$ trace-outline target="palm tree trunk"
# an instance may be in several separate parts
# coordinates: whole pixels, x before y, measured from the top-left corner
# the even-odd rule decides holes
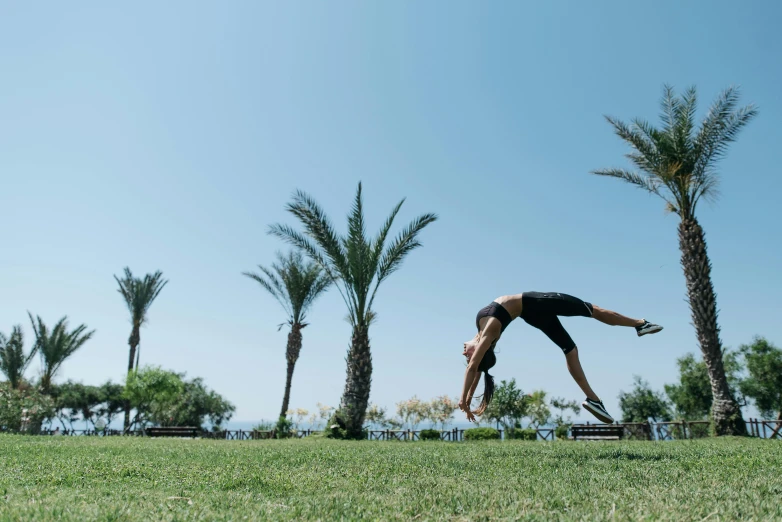
[[[43,393],[45,394],[49,394],[51,385],[51,376],[50,369],[46,368],[42,376],[40,385]]]
[[[287,372],[285,389],[280,416],[281,417],[285,416],[289,408],[290,392],[295,365],[299,357],[302,345],[302,338],[301,329],[304,327],[299,323],[294,323],[289,333],[286,352],[287,366]]]
[[[354,327],[351,347],[347,359],[347,378],[337,418],[345,426],[341,426],[345,431],[345,438],[361,439],[363,425],[371,388],[372,360],[367,326]]]
[[[681,255],[681,263],[684,270],[688,294],[688,299],[698,340],[708,371],[713,395],[712,414],[716,435],[747,435],[747,429],[740,409],[729,388],[723,364],[723,354],[717,321],[718,314],[715,294],[711,277],[711,264],[709,259],[703,230],[695,218],[682,219],[679,228],[679,236]]]
[[[134,361],[136,350],[140,340],[139,326],[134,324],[129,340],[130,351],[129,355],[128,372],[129,374],[134,368]],[[130,414],[131,406],[129,401],[125,401],[124,431],[128,433],[130,426]]]

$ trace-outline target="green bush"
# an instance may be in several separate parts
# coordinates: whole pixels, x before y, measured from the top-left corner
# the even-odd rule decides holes
[[[481,440],[495,440],[500,439],[500,435],[499,431],[493,428],[485,427],[487,428],[476,428],[468,429],[464,431],[464,440],[470,441]]]
[[[255,431],[271,431],[275,429],[275,423],[270,422],[266,421],[261,421],[251,428]]]
[[[0,430],[35,434],[40,432],[42,421],[52,418],[54,414],[54,404],[51,398],[33,387],[25,386],[20,389],[13,389],[9,383],[0,383]]]
[[[419,440],[441,440],[441,435],[440,431],[432,429],[428,429],[426,430],[422,430],[419,435]]]
[[[558,440],[567,440],[568,436],[569,426],[564,424],[560,425],[555,428],[555,438]]]
[[[532,441],[537,441],[537,431],[531,428],[525,429],[511,428],[505,431],[505,435],[507,439],[525,440]]]
[[[293,421],[284,416],[280,416],[278,421],[275,427],[275,436],[277,439],[290,438],[293,434]]]

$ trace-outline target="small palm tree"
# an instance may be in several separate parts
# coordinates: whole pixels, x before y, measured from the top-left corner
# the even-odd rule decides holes
[[[29,365],[37,350],[37,346],[34,346],[30,353],[25,355],[23,347],[23,333],[20,325],[13,326],[11,336],[7,338],[0,332],[0,371],[5,375],[13,389],[17,389],[23,380],[24,373]]]
[[[67,315],[60,319],[50,331],[46,325],[38,315],[35,320],[28,311],[36,339],[33,350],[38,352],[41,356],[42,369],[41,388],[47,394],[51,387],[53,377],[65,360],[71,356],[91,338],[95,330],[90,331],[85,333],[87,326],[83,324],[69,332],[68,328]]]
[[[716,434],[747,434],[739,406],[730,391],[723,364],[723,352],[717,320],[717,303],[711,276],[711,263],[707,253],[705,235],[695,215],[696,204],[701,200],[715,197],[718,181],[716,162],[727,154],[728,145],[735,140],[739,131],[758,113],[752,105],[736,110],[739,96],[737,88],[727,88],[715,101],[698,129],[695,124],[696,88],[689,88],[681,97],[677,97],[671,87],[666,86],[662,100],[662,125],[659,129],[640,119],[636,119],[629,125],[610,117],[606,117],[618,136],[635,149],[627,156],[640,172],[621,169],[599,169],[591,173],[621,179],[660,197],[667,203],[667,209],[680,217],[679,231],[679,244],[693,322],[709,374],[713,396],[712,412]]]
[[[256,281],[280,303],[288,317],[287,322],[280,325],[288,324],[291,328],[288,337],[286,351],[287,369],[285,389],[280,416],[284,416],[289,409],[290,391],[294,369],[302,347],[302,329],[308,325],[305,321],[307,312],[317,297],[323,293],[331,283],[331,280],[315,262],[305,263],[300,252],[290,252],[287,257],[277,254],[278,262],[272,265],[271,269],[259,265],[258,267],[262,274],[243,272],[244,275]]]
[[[336,285],[348,309],[348,317],[353,329],[351,343],[347,358],[347,377],[339,409],[335,414],[335,421],[344,429],[345,437],[360,438],[370,392],[372,367],[369,335],[369,327],[375,317],[372,305],[380,284],[399,268],[406,255],[421,245],[416,236],[427,226],[438,218],[435,214],[425,214],[415,219],[386,247],[386,241],[394,220],[405,200],[400,201],[392,211],[377,236],[372,241],[366,238],[361,182],[359,183],[353,207],[348,219],[348,234],[340,237],[318,204],[304,192],[297,191],[286,209],[300,221],[304,228],[303,234],[287,225],[275,224],[270,227],[270,233],[301,249],[324,270],[326,274]]]

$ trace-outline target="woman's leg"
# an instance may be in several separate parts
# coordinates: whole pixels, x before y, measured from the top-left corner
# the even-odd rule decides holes
[[[592,305],[593,310],[592,317],[601,322],[613,326],[638,327],[644,325],[645,321],[638,319],[633,319],[613,311],[601,308],[595,305]]]
[[[580,364],[577,348],[574,348],[565,355],[568,369],[571,375],[587,397],[598,402],[599,398],[595,393],[590,386]]]
[[[599,401],[598,397],[591,388],[585,376],[578,357],[578,350],[575,343],[562,325],[557,315],[527,313],[522,315],[522,319],[532,326],[540,330],[553,342],[560,348],[565,355],[568,369],[570,373],[576,382],[589,399]]]

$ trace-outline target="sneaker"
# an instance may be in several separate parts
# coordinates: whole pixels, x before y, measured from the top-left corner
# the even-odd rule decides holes
[[[645,320],[642,325],[635,327],[639,337],[648,334],[653,334],[663,330],[663,327],[649,322]]]
[[[587,398],[581,405],[588,411],[593,414],[596,418],[605,423],[610,424],[614,422],[614,420],[606,410],[602,402],[603,401],[595,401],[591,399]]]

